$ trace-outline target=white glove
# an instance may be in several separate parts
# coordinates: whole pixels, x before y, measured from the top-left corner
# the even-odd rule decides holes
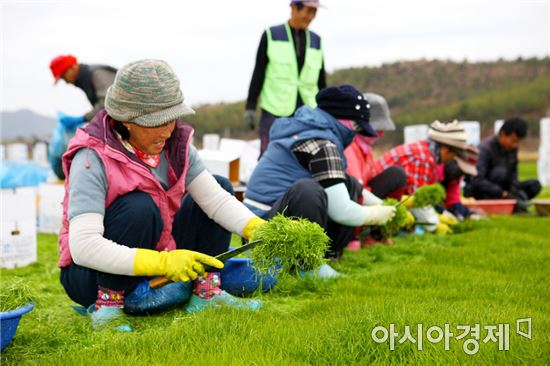
[[[363,206],[366,211],[366,216],[365,220],[363,224],[366,225],[383,225],[394,217],[396,212],[396,207],[392,206],[380,205],[373,206]]]
[[[363,188],[362,193],[363,201],[363,205],[367,206],[376,205],[380,205],[384,202],[381,199],[368,190]]]

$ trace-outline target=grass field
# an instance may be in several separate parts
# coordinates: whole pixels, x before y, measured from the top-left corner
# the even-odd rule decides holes
[[[432,235],[397,237],[393,246],[377,246],[357,252],[348,252],[334,267],[346,276],[326,282],[288,278],[282,281],[273,291],[262,296],[265,306],[259,313],[229,309],[211,309],[189,316],[179,308],[157,316],[132,318],[134,333],[92,332],[88,319],[75,313],[58,280],[56,235],[38,235],[39,262],[28,267],[12,270],[0,270],[1,282],[5,283],[17,277],[25,280],[32,287],[36,308],[23,318],[13,342],[1,355],[1,365],[208,365],[336,365],[399,364],[550,365],[550,267],[550,218],[520,216],[493,218],[469,224],[465,232],[448,236]],[[480,324],[479,351],[471,356],[463,351],[464,342],[474,337],[469,334],[462,340],[454,339],[463,332],[456,327]],[[497,342],[484,342],[489,325],[509,324],[509,350],[500,350]],[[377,325],[389,329],[391,323],[399,334],[392,351],[388,340],[378,345],[370,334]],[[443,341],[431,344],[426,337],[426,330],[433,326],[444,328],[447,323],[452,333],[447,351]],[[406,325],[410,327],[415,338],[418,323],[424,328],[423,351],[409,341],[399,344]],[[532,326],[531,339],[517,335],[516,320],[530,317]]]

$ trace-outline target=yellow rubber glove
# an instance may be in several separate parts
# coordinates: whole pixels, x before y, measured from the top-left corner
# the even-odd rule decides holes
[[[459,221],[458,220],[455,216],[450,213],[449,214],[443,213],[442,214],[438,214],[439,221],[448,225],[454,225],[458,224]]]
[[[266,221],[256,216],[251,219],[245,226],[243,230],[243,237],[248,240],[252,237],[255,231],[259,226],[263,225]]]
[[[204,264],[220,269],[224,267],[223,263],[213,257],[197,252],[188,250],[158,251],[146,249],[137,249],[136,255],[134,261],[134,275],[139,276],[164,276],[173,281],[187,282],[191,280],[195,280],[198,276],[204,274]]]
[[[434,232],[437,234],[449,234],[453,233],[453,232],[449,225],[446,224],[442,222],[439,222]]]
[[[414,207],[415,205],[414,196],[403,195],[400,201],[405,203],[402,204],[407,208],[409,209]]]
[[[407,210],[406,212],[406,216],[403,227],[408,228],[409,228],[413,226],[415,222],[415,220],[414,216],[411,212]]]

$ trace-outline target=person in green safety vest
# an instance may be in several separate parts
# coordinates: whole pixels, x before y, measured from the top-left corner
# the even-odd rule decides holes
[[[261,155],[266,150],[269,140],[269,131],[274,120],[279,117],[287,117],[292,116],[297,108],[304,104],[316,108],[315,96],[319,90],[326,87],[326,81],[322,43],[320,37],[315,33],[308,30],[309,25],[316,15],[317,8],[321,6],[318,0],[292,0],[290,4],[291,10],[291,16],[287,23],[271,27],[265,30],[262,35],[257,54],[255,66],[250,84],[244,117],[245,124],[251,129],[255,129],[256,121],[256,108],[259,98],[261,111],[259,133],[261,141]]]

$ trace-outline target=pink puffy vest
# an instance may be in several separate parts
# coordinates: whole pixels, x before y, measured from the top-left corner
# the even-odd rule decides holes
[[[170,188],[166,191],[146,166],[135,155],[130,153],[122,146],[109,126],[107,111],[101,110],[84,129],[78,129],[75,136],[71,139],[67,151],[63,156],[63,169],[66,176],[65,183],[65,196],[63,202],[63,210],[62,227],[59,237],[59,249],[60,259],[58,263],[59,267],[69,266],[72,262],[68,238],[69,223],[67,217],[68,208],[69,176],[71,163],[77,151],[83,148],[92,149],[97,153],[104,165],[108,187],[105,203],[106,209],[119,197],[136,190],[148,193],[159,208],[164,224],[160,239],[156,245],[158,251],[175,249],[176,245],[171,233],[173,220],[181,205],[182,199],[186,191],[185,180],[189,164],[189,146],[194,131],[191,126],[178,122],[174,131],[167,143],[165,148],[170,164],[169,176]]]

